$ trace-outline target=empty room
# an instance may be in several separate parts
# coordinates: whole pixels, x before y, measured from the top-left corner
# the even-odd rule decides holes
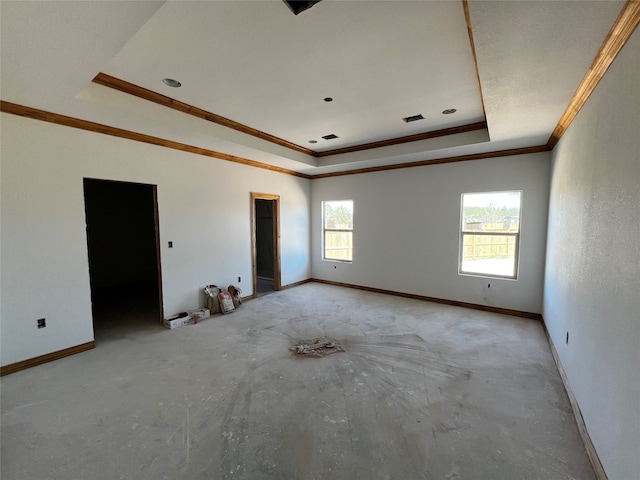
[[[298,1],[60,1],[0,0],[0,474],[10,480],[159,479],[640,480],[640,31],[640,1],[346,0]]]

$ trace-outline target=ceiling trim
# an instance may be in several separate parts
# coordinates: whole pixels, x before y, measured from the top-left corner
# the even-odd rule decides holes
[[[475,123],[426,132],[385,140],[331,150],[317,153],[316,156],[321,158],[329,156],[366,150],[383,147],[392,146],[400,144],[423,140],[444,136],[452,135],[479,130],[486,129],[487,125],[486,121],[482,121]]]
[[[477,81],[479,92],[480,97],[484,115],[486,120],[486,113],[484,100],[482,88],[480,80],[479,70],[476,52],[472,26],[470,12],[468,4],[468,0],[462,0],[462,4],[465,16],[470,45],[474,62]]]
[[[312,175],[302,173],[248,159],[105,125],[24,106],[0,100],[0,111],[34,119],[109,135],[210,157],[307,179],[317,179],[441,164],[544,152],[552,151],[588,99],[640,22],[640,0],[627,0],[554,130],[547,143],[543,145],[426,160]],[[108,87],[116,89],[215,123],[220,119],[255,132],[263,133],[206,111],[99,72],[93,81]],[[457,130],[455,134],[479,129],[478,124],[487,124],[484,122],[403,137],[398,140],[414,138],[411,141],[433,137],[415,138],[425,135],[433,135],[437,132]],[[342,149],[318,153],[281,140],[292,145],[298,150],[316,157],[346,152]],[[391,140],[345,148],[361,150],[381,147],[383,143],[395,141]],[[475,62],[475,51],[468,12],[467,0],[463,1]],[[117,88],[126,85],[127,90]],[[129,86],[133,87],[129,92]]]
[[[468,132],[487,128],[486,121],[431,131],[379,141],[319,152],[303,147],[278,137],[266,133],[235,121],[200,108],[158,93],[101,72],[96,75],[92,81],[97,84],[125,93],[136,96],[145,100],[215,123],[270,142],[317,158],[396,145],[444,136]]]
[[[152,102],[196,117],[204,120],[212,122],[273,143],[293,150],[313,156],[318,155],[314,151],[303,147],[278,137],[269,134],[227,118],[158,93],[101,72],[96,75],[92,81],[97,84],[117,90]]]
[[[165,139],[76,118],[0,100],[0,112],[6,113],[46,122],[140,142],[223,160],[294,176],[310,180],[340,176],[433,165],[517,155],[545,152],[551,150],[545,145],[511,149],[435,159],[364,168],[345,171],[312,175],[302,173],[252,160]]]
[[[178,150],[249,166],[268,170],[307,179],[312,179],[310,175],[256,161],[211,150],[123,129],[63,115],[0,100],[0,112],[12,114],[33,119],[107,135]]]
[[[546,152],[550,150],[546,145],[540,145],[538,146],[526,147],[480,153],[426,160],[372,167],[363,168],[346,171],[337,172],[313,175],[311,179],[317,179],[358,174],[417,167],[467,161],[518,155]]]
[[[594,59],[560,119],[547,143],[547,149],[553,149],[570,125],[595,89],[622,48],[640,22],[640,0],[627,0]]]

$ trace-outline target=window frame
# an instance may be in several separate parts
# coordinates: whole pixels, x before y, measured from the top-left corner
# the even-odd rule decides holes
[[[513,189],[515,190],[503,190],[480,192],[466,192],[461,194],[460,199],[460,218],[459,227],[460,231],[459,240],[458,271],[458,275],[478,277],[494,278],[517,281],[519,274],[519,260],[522,220],[523,190]],[[504,193],[519,193],[518,232],[464,231],[464,195],[471,195],[494,194],[501,194]],[[463,271],[464,247],[464,243],[465,235],[484,236],[494,237],[497,236],[511,237],[515,239],[514,260],[514,264],[513,275],[503,275],[490,273]]]
[[[342,199],[340,200],[323,200],[321,203],[322,238],[322,260],[328,262],[353,263],[353,254],[354,246],[353,248],[354,238],[354,201],[351,199]],[[326,228],[325,216],[326,212],[326,204],[337,203],[340,202],[351,202],[351,221],[352,227],[349,229]],[[347,233],[351,233],[351,260],[340,259],[327,257],[326,240],[327,232]]]

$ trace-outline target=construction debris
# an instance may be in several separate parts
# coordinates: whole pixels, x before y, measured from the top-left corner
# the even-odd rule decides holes
[[[326,337],[322,337],[300,342],[290,347],[289,349],[294,356],[315,356],[319,357],[328,355],[333,353],[344,352],[344,348],[340,345],[338,341],[332,338]]]

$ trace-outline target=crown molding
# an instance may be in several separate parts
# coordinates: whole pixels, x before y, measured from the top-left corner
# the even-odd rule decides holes
[[[486,121],[431,131],[379,141],[319,152],[303,147],[276,136],[261,131],[227,118],[186,103],[158,93],[137,85],[101,72],[96,75],[92,82],[124,93],[129,94],[174,110],[256,137],[274,144],[318,158],[341,154],[402,144],[449,135],[453,135],[487,128]]]
[[[147,89],[121,79],[106,74],[101,72],[94,77],[92,82],[118,91],[138,97],[143,99],[187,114],[261,139],[293,150],[313,156],[317,156],[315,152],[278,137],[261,131],[227,118]]]
[[[312,178],[317,179],[359,174],[401,169],[425,166],[485,159],[536,153],[546,152],[550,150],[545,144],[538,146],[518,148],[457,156],[417,161],[388,165],[369,167],[345,171],[336,172],[313,175]]]
[[[640,0],[628,0],[625,4],[610,30],[594,59],[551,135],[547,143],[549,150],[553,149],[570,125],[595,89],[622,48],[628,40],[640,22]]]
[[[29,107],[0,100],[0,111],[11,114],[56,124],[131,140],[163,147],[187,152],[244,165],[268,170],[307,179],[313,178],[306,174],[248,159],[174,141],[135,132],[110,126]]]
[[[475,69],[477,82],[484,115],[486,120],[486,112],[482,88],[480,78],[477,58],[474,39],[468,0],[462,0],[462,4],[465,16],[470,45],[471,50],[474,62]]]
[[[452,135],[486,129],[487,125],[486,121],[483,121],[475,123],[431,131],[385,140],[335,149],[317,153],[316,156],[320,158],[335,155],[391,146],[417,141]]]

